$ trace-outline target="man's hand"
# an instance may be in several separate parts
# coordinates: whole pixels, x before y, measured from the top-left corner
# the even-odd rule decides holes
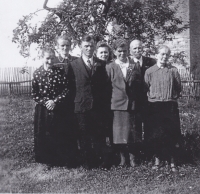
[[[53,100],[48,100],[45,104],[48,110],[53,110],[54,109],[56,104],[55,103]]]

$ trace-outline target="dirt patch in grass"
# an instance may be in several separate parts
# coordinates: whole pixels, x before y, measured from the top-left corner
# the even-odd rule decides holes
[[[173,193],[200,193],[200,165],[197,159],[195,164],[181,164],[177,173],[172,173],[168,168],[164,167],[158,171],[154,171],[146,164],[141,165],[133,169],[129,168],[117,170],[113,167],[111,170],[106,172],[98,169],[86,171],[82,168],[72,169],[68,169],[64,167],[56,167],[49,169],[45,164],[39,164],[34,162],[33,147],[33,123],[34,103],[27,97],[15,97],[17,98],[4,99],[0,99],[0,114],[1,118],[0,139],[0,192],[29,193],[132,193],[150,193],[154,194],[159,193],[164,193],[168,194]],[[191,135],[196,134],[196,137],[199,133],[199,123],[200,111],[198,107],[198,103],[191,105],[181,101],[180,106],[180,112],[182,131]],[[194,141],[198,142],[197,137]]]

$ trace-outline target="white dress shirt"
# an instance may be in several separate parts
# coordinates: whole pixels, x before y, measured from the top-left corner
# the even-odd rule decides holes
[[[127,62],[126,63],[119,61],[121,60],[116,59],[115,62],[117,64],[118,64],[122,72],[124,78],[126,78],[127,72],[127,70],[129,66],[129,60],[127,57]]]
[[[132,56],[131,58],[133,59],[135,63],[139,62],[140,66],[141,68],[142,66],[143,60],[141,55],[140,59],[135,58]]]
[[[91,64],[93,67],[93,57],[89,58],[83,54],[82,53],[82,58],[85,64],[90,68],[91,68]],[[88,64],[88,59],[90,62],[90,64]]]

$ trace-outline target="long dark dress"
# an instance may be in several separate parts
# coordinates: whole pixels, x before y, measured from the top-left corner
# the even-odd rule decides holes
[[[40,68],[35,71],[33,75],[32,88],[32,96],[36,103],[34,119],[34,144],[35,158],[36,162],[46,163],[51,164],[59,165],[63,165],[67,162],[68,156],[68,152],[70,148],[70,142],[68,136],[70,136],[70,131],[67,130],[67,124],[65,120],[66,114],[66,110],[65,101],[68,94],[68,79],[63,68],[59,67],[53,67],[46,71],[42,65]],[[56,104],[55,108],[51,111],[46,109],[45,103],[49,100],[53,100]]]

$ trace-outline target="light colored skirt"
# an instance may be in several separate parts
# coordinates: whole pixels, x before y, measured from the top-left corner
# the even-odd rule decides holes
[[[133,111],[123,111],[119,110],[121,111],[113,111],[114,115],[113,122],[113,143],[116,144],[126,144],[140,142],[141,140],[140,133],[137,133],[135,126],[135,112]]]

